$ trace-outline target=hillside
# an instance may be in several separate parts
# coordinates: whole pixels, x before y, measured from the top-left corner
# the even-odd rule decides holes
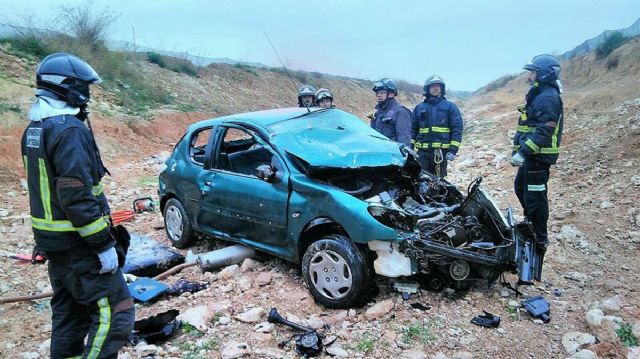
[[[291,71],[292,80],[280,69],[270,69],[222,64],[211,64],[198,70],[197,77],[171,71],[146,61],[139,61],[136,65],[138,71],[150,84],[168,92],[171,103],[154,107],[143,107],[143,111],[133,113],[117,103],[118,88],[106,90],[99,85],[92,88],[93,96],[91,105],[92,119],[98,141],[109,159],[131,159],[171,149],[188,125],[198,120],[234,113],[297,106],[297,86],[303,82],[319,87],[329,88],[335,96],[335,105],[364,119],[372,111],[375,104],[371,81],[297,71]],[[0,111],[3,117],[0,140],[0,148],[7,149],[0,153],[0,165],[3,175],[10,173],[16,176],[21,167],[19,144],[21,134],[26,124],[24,120],[32,102],[35,83],[33,74],[37,65],[36,60],[14,56],[6,46],[0,48]],[[406,92],[401,93],[400,100],[409,107],[418,102],[422,94]],[[131,146],[137,151],[122,147],[123,142]]]
[[[640,36],[640,18],[633,23],[633,24],[626,28],[619,30],[607,30],[595,37],[584,41],[583,43],[575,47],[575,48],[560,55],[559,54],[559,58],[566,60],[591,52],[595,51],[599,45],[603,43],[608,37],[617,32],[620,32],[623,36],[627,37],[631,37]]]

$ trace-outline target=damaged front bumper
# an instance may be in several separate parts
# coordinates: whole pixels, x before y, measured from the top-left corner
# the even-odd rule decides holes
[[[515,223],[510,208],[504,216],[489,193],[480,188],[478,180],[469,187],[469,192],[466,197],[448,187],[447,197],[441,197],[439,203],[420,204],[413,200],[402,199],[393,203],[392,207],[394,211],[403,211],[408,215],[416,215],[416,229],[411,232],[406,230],[406,218],[397,226],[398,239],[394,241],[373,240],[368,243],[369,249],[375,252],[377,257],[373,263],[376,274],[392,278],[405,277],[419,275],[426,276],[428,282],[439,283],[436,287],[450,286],[456,288],[468,288],[474,281],[484,280],[491,285],[503,272],[517,273],[520,284],[530,284],[541,279],[543,248],[537,245],[530,223],[525,222]],[[391,217],[387,216],[380,219],[388,222]],[[436,188],[431,183],[429,188]]]

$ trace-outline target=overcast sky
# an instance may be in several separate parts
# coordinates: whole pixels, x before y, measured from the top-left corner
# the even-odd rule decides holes
[[[120,15],[110,31],[109,40],[133,41],[133,27],[137,44],[172,51],[184,51],[204,57],[226,57],[273,66],[280,66],[262,31],[267,32],[287,67],[371,79],[390,77],[421,84],[430,74],[438,74],[444,78],[449,88],[460,90],[473,90],[505,74],[517,73],[532,56],[541,53],[560,54],[607,29],[619,29],[631,25],[640,15],[640,0],[539,0],[519,1],[497,0],[440,1],[366,0],[281,1],[235,0],[231,1],[165,0],[146,1],[124,0],[92,0],[94,9],[110,9]],[[0,21],[19,13],[34,13],[39,20],[49,19],[56,14],[56,5],[86,4],[85,0],[0,0]]]

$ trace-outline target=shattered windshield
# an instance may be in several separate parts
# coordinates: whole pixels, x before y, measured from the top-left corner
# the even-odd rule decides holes
[[[352,132],[356,132],[361,134],[384,138],[381,134],[376,131],[357,117],[339,110],[328,110],[324,111],[317,111],[298,117],[277,122],[269,126],[270,132],[274,135],[286,132],[298,132],[304,130],[312,130],[316,129],[331,130],[342,130]]]

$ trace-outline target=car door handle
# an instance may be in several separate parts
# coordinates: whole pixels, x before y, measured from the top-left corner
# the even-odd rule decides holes
[[[212,186],[212,182],[210,181],[205,181],[204,184],[206,186]]]

